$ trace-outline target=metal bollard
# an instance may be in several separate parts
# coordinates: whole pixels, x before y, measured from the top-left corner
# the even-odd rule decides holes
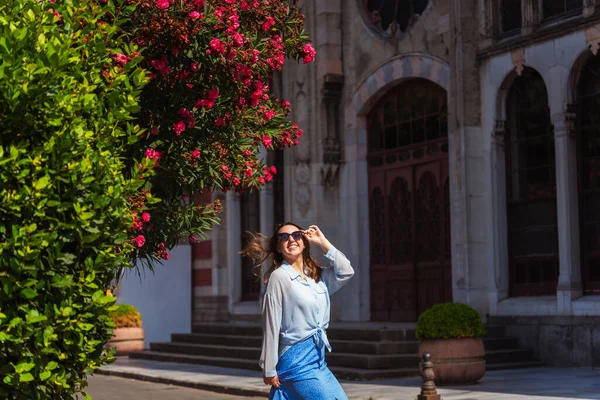
[[[417,395],[417,400],[442,400],[440,395],[437,392],[436,386],[434,381],[435,375],[433,369],[433,363],[431,360],[431,355],[427,353],[422,354],[421,371],[423,382],[421,386],[421,394]]]

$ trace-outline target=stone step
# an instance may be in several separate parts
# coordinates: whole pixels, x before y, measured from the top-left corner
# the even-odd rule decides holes
[[[182,363],[189,364],[207,365],[231,368],[254,370],[260,372],[261,370],[258,364],[258,360],[241,359],[220,357],[211,357],[185,354],[161,352],[157,351],[145,350],[143,352],[129,353],[129,358],[166,362]]]
[[[328,339],[333,340],[346,340],[369,341],[398,341],[406,339],[414,340],[414,329],[391,329],[372,327],[364,327],[349,329],[332,327],[327,330]],[[227,335],[246,336],[261,336],[262,332],[260,324],[256,324],[243,322],[238,322],[234,323],[196,323],[192,328],[192,333],[203,334]]]
[[[488,364],[500,364],[518,362],[524,362],[532,360],[532,351],[529,349],[505,349],[503,350],[498,350],[486,351],[485,359]]]
[[[486,370],[490,371],[499,370],[517,369],[542,367],[545,365],[541,362],[537,361],[525,361],[521,362],[497,363],[486,363]]]
[[[166,362],[191,364],[208,365],[231,368],[254,370],[260,372],[260,368],[256,360],[249,360],[218,357],[212,357],[184,354],[177,354],[145,350],[145,351],[130,354],[130,358]],[[417,376],[419,373],[418,368],[371,369],[371,370],[347,367],[342,367],[329,365],[330,369],[339,379],[354,380],[365,380],[394,378],[410,376]]]
[[[219,345],[209,345],[194,343],[166,342],[160,343],[150,343],[150,349],[151,351],[175,354],[182,354],[204,356],[211,357],[234,358],[239,359],[252,360],[257,363],[261,353],[261,347],[234,347]]]
[[[500,350],[505,349],[519,348],[518,338],[514,337],[484,337],[484,344],[486,351]]]
[[[419,360],[417,354],[407,355],[408,354],[385,355],[377,355],[355,354],[334,352],[330,353],[328,352],[325,357],[327,364],[333,366],[347,367],[354,368],[367,369],[369,370],[374,369],[415,368],[418,366]]]
[[[335,340],[331,339],[330,342],[336,352],[366,354],[416,354],[418,350],[418,341],[413,340],[393,341],[383,341],[379,342],[369,341],[347,340]],[[209,334],[202,334],[194,333],[192,334],[172,334],[171,338],[172,342],[187,343],[195,343],[211,345],[219,345],[235,347],[256,347],[260,348],[262,345],[262,336],[256,336],[221,335]]]
[[[363,380],[386,379],[419,376],[420,374],[418,368],[407,368],[385,369],[365,369],[333,366],[327,365],[338,379],[345,380]]]
[[[166,343],[151,343],[150,348],[152,352],[201,356],[206,357],[231,358],[249,360],[257,362],[260,356],[261,349],[257,347],[232,347],[217,345],[207,345],[191,343],[164,342]],[[327,363],[334,366],[369,369],[404,368],[409,368],[418,365],[418,354],[373,355],[367,354],[353,354],[336,352],[332,353],[326,352],[326,359]]]
[[[389,341],[376,342],[372,341],[346,340],[335,340],[331,339],[330,342],[335,352],[365,354],[417,354],[419,342],[415,340]],[[256,347],[260,348],[262,345],[262,336],[227,335],[205,334],[194,333],[192,334],[172,334],[171,338],[172,342],[185,343],[194,343],[210,345],[219,345],[235,347]],[[500,350],[518,348],[518,339],[515,337],[486,337],[484,340],[486,351]]]

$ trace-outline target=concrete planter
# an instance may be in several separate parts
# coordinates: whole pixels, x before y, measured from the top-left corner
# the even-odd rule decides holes
[[[484,376],[486,368],[484,344],[482,338],[466,338],[464,339],[449,339],[425,340],[420,343],[419,350],[419,355],[426,353],[430,353],[434,364],[435,383],[441,385],[467,384],[476,383]]]
[[[107,348],[116,347],[116,356],[126,355],[133,352],[138,352],[144,350],[144,330],[140,327],[133,328],[115,328],[112,339],[108,341],[105,347]]]

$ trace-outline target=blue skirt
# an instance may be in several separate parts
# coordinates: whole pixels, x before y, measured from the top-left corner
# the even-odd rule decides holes
[[[316,338],[313,336],[290,347],[279,360],[276,367],[280,384],[280,388],[271,387],[269,400],[349,400],[338,381],[328,368],[325,359],[325,346],[318,347]]]

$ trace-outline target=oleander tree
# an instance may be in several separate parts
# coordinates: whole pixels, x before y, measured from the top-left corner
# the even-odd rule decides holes
[[[221,204],[197,205],[193,200],[195,195],[205,190],[252,190],[268,183],[276,172],[275,166],[266,166],[257,156],[261,147],[271,150],[296,145],[303,131],[296,124],[289,121],[290,102],[272,97],[269,85],[272,72],[281,70],[287,58],[311,62],[316,54],[303,29],[303,16],[294,5],[282,0],[210,0],[129,0],[134,9],[131,13],[128,28],[132,42],[143,48],[144,64],[151,80],[141,94],[139,121],[145,129],[142,139],[134,144],[129,160],[150,159],[153,164],[143,163],[137,165],[142,173],[152,168],[153,176],[134,202],[133,213],[132,240],[137,249],[133,257],[151,267],[156,260],[168,258],[168,250],[184,237],[193,241],[209,229],[221,208]],[[145,195],[150,195],[162,201],[149,204]],[[120,60],[126,66],[127,56]]]
[[[192,200],[201,191],[255,190],[268,183],[277,171],[260,160],[257,153],[263,148],[273,150],[296,145],[303,131],[288,119],[290,102],[272,97],[269,84],[273,71],[281,70],[286,59],[310,63],[316,55],[303,30],[303,17],[294,4],[279,0],[190,0],[7,0],[0,4],[0,399],[65,399],[85,390],[87,376],[115,358],[103,346],[112,335],[115,298],[109,293],[125,269],[137,264],[153,268],[182,237],[193,239],[204,234],[218,219],[221,204],[197,204]]]

